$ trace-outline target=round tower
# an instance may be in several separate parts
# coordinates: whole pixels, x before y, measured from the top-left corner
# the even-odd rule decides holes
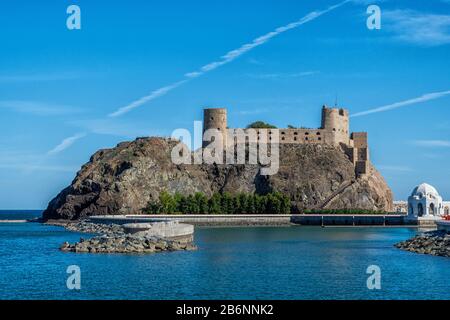
[[[203,128],[203,132],[209,129],[215,129],[220,131],[223,135],[224,147],[226,146],[227,130],[227,110],[224,108],[204,108]],[[205,142],[203,144],[205,147]]]
[[[348,110],[341,108],[329,108],[323,105],[322,114],[322,128],[328,131],[333,137],[333,144],[337,145],[341,143],[349,144],[349,115]]]

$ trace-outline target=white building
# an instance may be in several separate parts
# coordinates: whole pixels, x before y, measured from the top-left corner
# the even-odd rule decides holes
[[[442,198],[434,187],[428,184],[424,183],[416,187],[413,191],[411,195],[408,199],[408,216],[412,218],[423,217],[439,217],[450,213],[450,202],[444,202]]]

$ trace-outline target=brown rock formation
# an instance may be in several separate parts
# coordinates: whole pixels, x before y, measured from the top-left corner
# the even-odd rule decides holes
[[[380,174],[372,166],[371,173],[362,177],[356,177],[353,164],[341,150],[329,145],[302,145],[286,144],[280,145],[280,171],[274,176],[263,176],[259,174],[260,165],[176,165],[172,163],[170,155],[173,147],[177,142],[161,138],[141,138],[131,142],[124,142],[111,149],[100,150],[93,155],[88,163],[83,166],[71,184],[57,195],[49,204],[43,215],[45,219],[77,219],[92,215],[133,214],[140,213],[149,200],[157,198],[160,192],[165,190],[171,193],[193,194],[198,191],[210,196],[215,192],[255,192],[261,194],[276,191],[289,195],[295,212],[299,212],[304,209],[323,208],[351,208],[392,211],[392,193]]]

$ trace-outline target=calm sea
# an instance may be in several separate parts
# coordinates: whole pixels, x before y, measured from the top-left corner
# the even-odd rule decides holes
[[[405,228],[329,228],[307,227],[197,228],[195,236],[199,250],[194,252],[177,252],[146,255],[100,255],[65,253],[57,249],[63,241],[75,242],[82,234],[70,233],[61,228],[33,223],[0,223],[0,299],[450,299],[450,259],[404,252],[393,247],[394,243],[412,237],[417,230]],[[66,288],[67,270],[68,265],[78,265],[81,269],[81,291],[70,290]],[[367,277],[366,270],[369,265],[378,265],[381,270],[381,290],[369,290],[366,285]],[[3,211],[0,215],[0,219],[20,219],[39,216],[41,212]]]

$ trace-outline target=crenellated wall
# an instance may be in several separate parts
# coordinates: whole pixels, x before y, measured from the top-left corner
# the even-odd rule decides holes
[[[322,114],[321,127],[316,129],[292,128],[277,129],[279,134],[279,143],[308,144],[327,144],[342,148],[354,165],[356,174],[359,176],[370,172],[368,138],[367,132],[355,132],[350,134],[349,111],[342,108],[330,108],[323,105]],[[251,131],[247,129],[228,129],[227,124],[227,110],[224,108],[209,108],[204,110],[204,132],[209,129],[215,129],[225,133],[223,137],[224,146],[228,143],[238,143],[237,135],[240,131],[246,134],[245,142],[255,142],[265,138],[261,135],[266,134],[266,141],[270,142],[272,139],[273,130],[269,129],[264,130],[260,129],[254,129],[255,136],[249,134]],[[204,148],[209,142],[203,141]]]

